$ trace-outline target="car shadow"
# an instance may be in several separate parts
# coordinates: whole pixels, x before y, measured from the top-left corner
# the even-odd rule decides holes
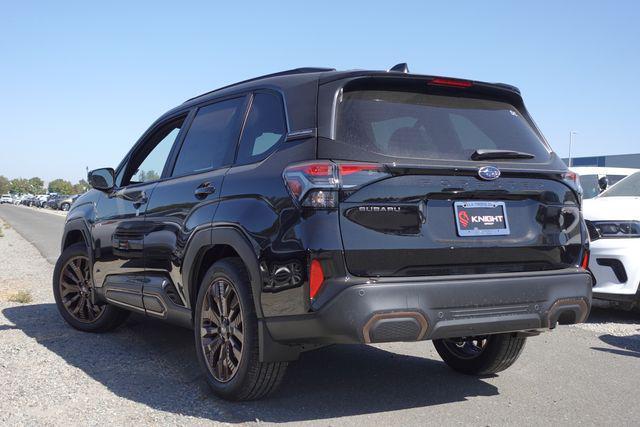
[[[598,338],[604,343],[616,348],[600,347],[592,347],[593,350],[601,351],[607,353],[640,358],[640,334],[628,335],[603,334]],[[636,310],[624,310],[613,308],[609,308],[593,307],[586,323],[610,324],[618,324],[637,325],[640,333],[640,313]]]
[[[640,358],[640,334],[625,336],[619,336],[608,334],[599,336],[599,339],[610,346],[618,348],[592,347],[592,349],[618,355]]]
[[[291,364],[281,387],[272,397],[261,401],[232,403],[219,399],[211,393],[196,361],[192,331],[133,315],[124,326],[108,334],[89,334],[76,331],[62,321],[54,304],[38,304],[6,308],[2,312],[14,325],[0,326],[0,330],[18,329],[64,359],[70,365],[80,369],[120,397],[144,404],[155,409],[223,422],[241,422],[257,420],[272,422],[293,422],[386,412],[463,401],[470,397],[498,395],[498,388],[480,379],[451,372],[441,361],[392,353],[372,346],[360,345],[332,346],[304,354],[298,362]]]

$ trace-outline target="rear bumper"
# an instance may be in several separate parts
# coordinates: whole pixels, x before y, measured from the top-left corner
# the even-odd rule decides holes
[[[570,269],[561,271],[530,273],[525,276],[514,274],[441,279],[392,278],[365,281],[347,287],[317,311],[306,315],[264,319],[273,340],[285,343],[343,343],[409,341],[546,329],[555,327],[557,323],[566,324],[584,322],[590,310],[592,281],[591,276],[582,269]]]

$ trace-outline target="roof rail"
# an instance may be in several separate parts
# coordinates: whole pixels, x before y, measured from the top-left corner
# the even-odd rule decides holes
[[[261,79],[289,75],[312,73],[322,72],[337,71],[333,68],[313,67],[301,67],[297,68],[268,74],[238,82],[219,88],[213,90],[191,98],[186,100],[184,103],[191,101],[196,99],[224,89],[242,84]]]

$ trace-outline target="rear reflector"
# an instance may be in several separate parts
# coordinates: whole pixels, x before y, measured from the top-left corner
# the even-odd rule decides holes
[[[314,259],[311,263],[309,276],[310,292],[310,297],[312,300],[316,296],[322,285],[324,281],[324,274],[321,265],[319,261]]]
[[[588,269],[589,264],[590,252],[588,249],[586,249],[583,254],[582,262],[581,263],[581,267],[584,269]]]
[[[469,81],[453,79],[443,78],[435,78],[430,80],[428,84],[431,85],[448,86],[452,87],[467,88],[472,86],[472,83]]]

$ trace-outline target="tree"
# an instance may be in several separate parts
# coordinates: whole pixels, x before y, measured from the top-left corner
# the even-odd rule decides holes
[[[73,193],[74,189],[73,185],[69,181],[61,179],[56,179],[49,182],[48,189],[50,193],[55,193],[68,195]]]
[[[21,194],[34,193],[31,191],[31,187],[28,180],[23,178],[17,178],[10,181],[10,192],[16,194]]]
[[[153,170],[146,171],[142,170],[139,170],[137,174],[137,181],[140,182],[145,182],[154,181],[160,178],[159,174]]]
[[[30,188],[30,192],[34,194],[41,194],[45,192],[44,183],[44,182],[41,178],[37,177],[34,177],[28,180],[28,181]]]
[[[0,175],[0,194],[5,194],[9,192],[10,190],[10,181],[4,176]]]
[[[73,193],[77,194],[81,194],[87,191],[90,187],[87,181],[83,179],[81,179],[78,183],[73,186]]]

